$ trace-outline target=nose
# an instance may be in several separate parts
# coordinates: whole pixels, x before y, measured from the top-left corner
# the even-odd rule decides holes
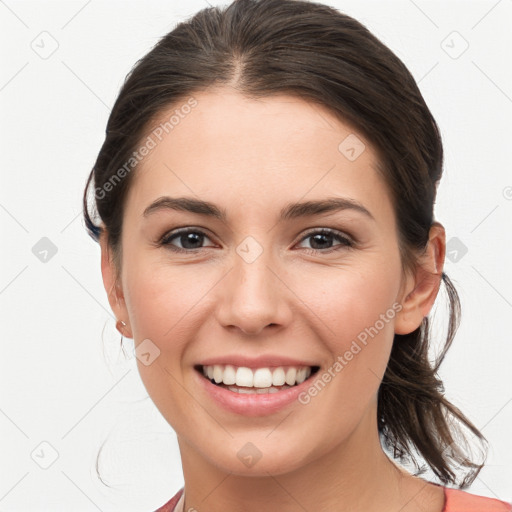
[[[270,327],[277,329],[288,325],[291,320],[292,312],[290,305],[290,299],[293,295],[281,278],[264,251],[255,261],[248,262],[236,254],[234,266],[225,278],[217,310],[217,319],[222,326],[233,330],[237,329],[248,335],[256,335],[261,333],[265,328]]]

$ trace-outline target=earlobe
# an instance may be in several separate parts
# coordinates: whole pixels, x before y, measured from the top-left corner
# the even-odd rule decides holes
[[[132,335],[125,301],[121,283],[119,283],[116,267],[112,255],[112,250],[108,244],[108,238],[106,230],[104,228],[101,233],[99,242],[101,250],[101,271],[104,287],[107,293],[107,297],[111,308],[117,319],[116,327],[122,335],[128,338],[132,338]]]
[[[396,315],[395,328],[395,334],[409,334],[418,328],[429,313],[434,303],[440,288],[445,255],[445,229],[439,222],[434,222],[430,228],[428,245],[418,264],[415,274],[409,276],[404,291],[405,296],[401,302],[403,309]]]

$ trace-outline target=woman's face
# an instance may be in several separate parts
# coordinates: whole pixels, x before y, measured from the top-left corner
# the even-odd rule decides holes
[[[149,154],[138,164],[125,205],[122,239],[121,304],[116,316],[126,322],[137,346],[139,372],[150,397],[177,433],[182,449],[229,472],[254,475],[277,474],[297,468],[342,446],[349,438],[356,444],[376,432],[377,392],[388,361],[404,292],[394,212],[386,187],[376,171],[377,156],[369,143],[349,126],[341,123],[324,108],[284,94],[252,101],[227,88],[194,95],[197,105],[166,130],[153,130]],[[319,208],[311,205],[333,199],[345,201],[345,208]],[[226,385],[214,384],[203,375],[203,370],[218,380],[225,379]],[[162,114],[161,122],[166,123],[179,105]],[[300,384],[296,384],[317,367],[318,371]],[[175,234],[188,228],[189,235]]]

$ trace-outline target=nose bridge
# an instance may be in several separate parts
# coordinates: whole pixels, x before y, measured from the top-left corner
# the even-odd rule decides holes
[[[232,271],[228,274],[222,301],[219,310],[219,319],[224,326],[236,326],[246,333],[251,334],[256,334],[270,324],[283,325],[289,320],[289,311],[283,285],[271,269],[276,266],[270,248],[264,248],[254,237],[246,237],[236,248],[236,254],[234,254]]]
[[[248,260],[238,254],[235,258],[232,280],[234,288],[234,293],[255,303],[264,300],[268,303],[268,299],[275,298],[275,292],[271,292],[275,284],[271,282],[273,274],[270,270],[272,266],[271,258],[268,251],[259,255],[253,260]]]

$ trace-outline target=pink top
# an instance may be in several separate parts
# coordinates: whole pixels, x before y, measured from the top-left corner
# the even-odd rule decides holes
[[[445,499],[444,507],[441,512],[512,512],[512,503],[507,502],[492,498],[471,494],[465,491],[443,487]],[[183,512],[183,500],[181,499],[183,494],[183,487],[171,500],[154,512]]]

